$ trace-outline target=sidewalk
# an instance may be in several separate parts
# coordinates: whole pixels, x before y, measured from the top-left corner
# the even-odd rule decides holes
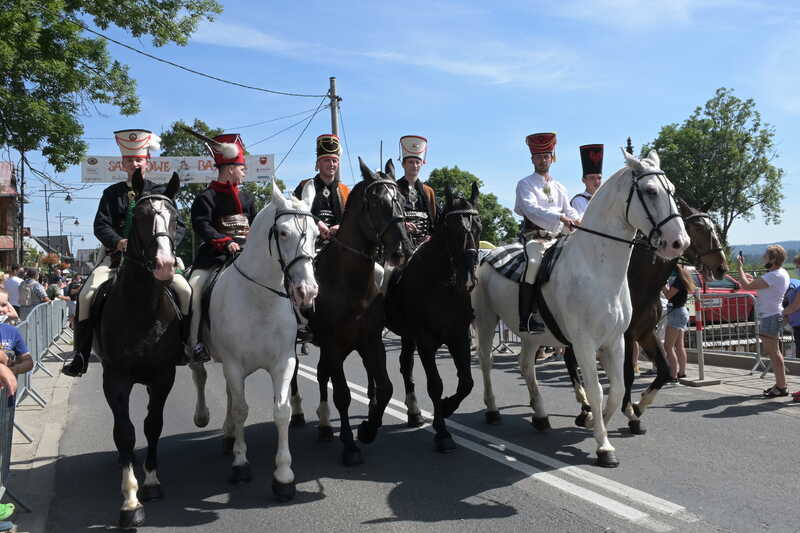
[[[47,515],[54,496],[56,462],[59,456],[59,444],[68,413],[68,401],[71,388],[75,380],[67,376],[62,376],[60,371],[63,364],[51,357],[51,362],[44,363],[45,368],[55,377],[50,377],[41,370],[32,376],[32,384],[48,404],[43,408],[29,398],[16,408],[15,422],[29,434],[33,441],[29,443],[20,432],[14,430],[11,460],[11,470],[8,485],[15,496],[31,509],[32,513],[26,513],[17,505],[17,511],[11,520],[17,523],[17,532],[44,533],[47,522]],[[54,351],[67,359],[71,358],[72,345],[58,342]]]

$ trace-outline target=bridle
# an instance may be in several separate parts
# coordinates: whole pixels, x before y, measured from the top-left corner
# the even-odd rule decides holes
[[[405,222],[405,211],[400,198],[400,194],[396,182],[391,179],[376,179],[365,185],[362,195],[362,211],[366,213],[367,222],[375,236],[375,243],[380,244],[385,233],[395,224]],[[367,197],[369,190],[379,186],[385,187],[391,198],[392,208],[392,216],[383,226],[380,230],[377,230],[373,222],[369,207],[370,203]]]
[[[641,189],[639,186],[639,180],[648,176],[659,176],[658,182],[668,194],[670,198],[674,200],[673,192],[670,189],[664,182],[665,174],[663,171],[652,171],[639,174],[632,173],[632,178],[631,187],[626,202],[626,221],[630,226],[629,216],[629,212],[634,191],[635,191],[640,202],[651,225],[651,230],[647,237],[647,243],[657,250],[660,246],[663,234],[661,228],[670,221],[675,218],[681,218],[680,212],[671,213],[659,222],[656,222],[644,199]],[[654,238],[657,238],[656,244],[654,244]]]
[[[714,239],[719,244],[719,239],[716,233],[716,229],[714,227],[714,222],[712,217],[708,213],[702,212],[697,212],[683,217],[684,222],[689,222],[695,219],[702,219],[707,221],[711,226],[711,232],[709,238],[709,248],[704,252],[697,254],[693,254],[696,259],[695,263],[699,262],[701,258],[711,254],[722,252],[724,251],[722,247],[718,246],[714,246]],[[687,251],[692,248],[691,246]]]
[[[314,217],[310,212],[293,209],[285,209],[276,211],[273,223],[268,232],[268,249],[272,257],[273,253],[272,248],[273,239],[278,255],[278,261],[282,271],[284,282],[284,293],[259,282],[248,275],[237,264],[238,257],[233,261],[233,265],[238,272],[247,280],[283,298],[289,298],[289,290],[292,280],[290,269],[297,263],[301,261],[309,261],[313,263],[314,257],[304,252],[304,246],[306,242],[307,221],[303,218],[303,224],[301,225],[299,217],[309,217],[314,219]],[[285,216],[290,216],[295,217],[295,224],[300,234],[293,258],[287,262],[280,247],[279,237],[276,228],[279,218]]]
[[[472,225],[476,217],[479,217],[479,212],[475,209],[458,209],[446,212],[442,216],[443,225],[449,217],[458,216],[466,220],[464,227],[466,231],[467,239],[467,247],[460,251],[464,258],[471,256],[478,259],[478,247],[472,232]],[[450,246],[450,239],[445,239],[445,245],[447,249],[452,272],[456,274],[455,255]],[[467,290],[471,291],[474,285]],[[476,259],[475,265],[478,264]]]
[[[175,249],[174,236],[168,232],[153,232],[149,241],[144,246],[139,242],[138,233],[133,230],[133,235],[140,251],[142,252],[142,257],[135,257],[133,253],[134,247],[130,246],[126,249],[125,256],[125,261],[129,261],[140,266],[149,272],[154,274],[155,268],[155,257],[146,256],[145,253],[152,248],[158,246],[157,239],[160,237],[167,237],[169,241],[171,254],[175,258]],[[173,199],[167,196],[160,194],[148,194],[138,199],[134,206],[134,212],[139,206],[144,201],[162,200],[169,204],[177,215],[177,209]],[[155,219],[164,216],[161,210],[154,210],[154,229],[155,227]],[[169,229],[166,219],[164,220],[165,226]]]

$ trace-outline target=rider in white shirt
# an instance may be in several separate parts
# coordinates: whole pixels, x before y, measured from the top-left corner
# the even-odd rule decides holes
[[[569,203],[565,188],[551,177],[549,173],[550,166],[555,160],[556,133],[538,133],[526,136],[526,141],[532,156],[535,172],[519,181],[516,190],[515,212],[523,217],[522,232],[521,239],[525,247],[526,268],[519,289],[520,333],[543,333],[545,326],[538,318],[538,311],[535,300],[534,284],[540,261],[545,250],[551,245],[558,234],[565,230],[569,230],[580,223],[580,215]]]
[[[603,144],[580,145],[580,150],[583,173],[582,180],[585,186],[585,191],[576,195],[571,199],[570,204],[579,214],[582,218],[585,212],[589,202],[601,184],[602,180]]]

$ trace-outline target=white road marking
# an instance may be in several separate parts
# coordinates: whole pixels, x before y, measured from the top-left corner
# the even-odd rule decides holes
[[[449,420],[448,426],[494,444],[483,444],[454,435],[457,444],[524,474],[526,478],[514,484],[525,491],[534,494],[533,488],[529,486],[531,481],[539,481],[599,507],[618,517],[659,533],[671,531],[672,527],[653,518],[648,514],[628,505],[560,478],[504,453],[504,449],[526,456],[549,466],[557,471],[566,473],[610,492],[618,492],[623,496],[661,513],[685,520],[688,514],[683,507],[572,466],[544,456],[548,461],[539,461],[532,456],[540,455],[513,444]],[[353,399],[368,406],[369,400],[365,395],[368,389],[348,381]],[[385,413],[400,420],[406,420],[405,405],[393,398],[389,404],[402,408],[403,412],[388,406]],[[298,374],[317,383],[315,369],[301,363]],[[433,432],[430,423],[426,422],[421,428]],[[431,419],[433,414],[421,410],[424,417]],[[552,466],[553,461],[562,466]],[[518,449],[526,452],[521,454]]]

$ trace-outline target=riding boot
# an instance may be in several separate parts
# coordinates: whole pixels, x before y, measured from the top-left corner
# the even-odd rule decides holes
[[[519,288],[519,308],[520,324],[519,329],[520,333],[525,333],[538,334],[545,332],[545,325],[538,318],[538,313],[536,297],[535,284],[521,282]]]
[[[211,359],[209,354],[203,343],[198,341],[195,346],[191,346],[190,339],[191,315],[187,316],[184,316],[181,321],[181,333],[185,348],[184,353],[186,358],[186,362],[190,364],[197,363],[202,363],[209,362]]]
[[[76,323],[74,332],[73,349],[73,359],[62,368],[62,373],[68,376],[75,377],[80,377],[88,370],[88,366],[91,355],[92,341],[92,330],[91,319],[86,319]]]

